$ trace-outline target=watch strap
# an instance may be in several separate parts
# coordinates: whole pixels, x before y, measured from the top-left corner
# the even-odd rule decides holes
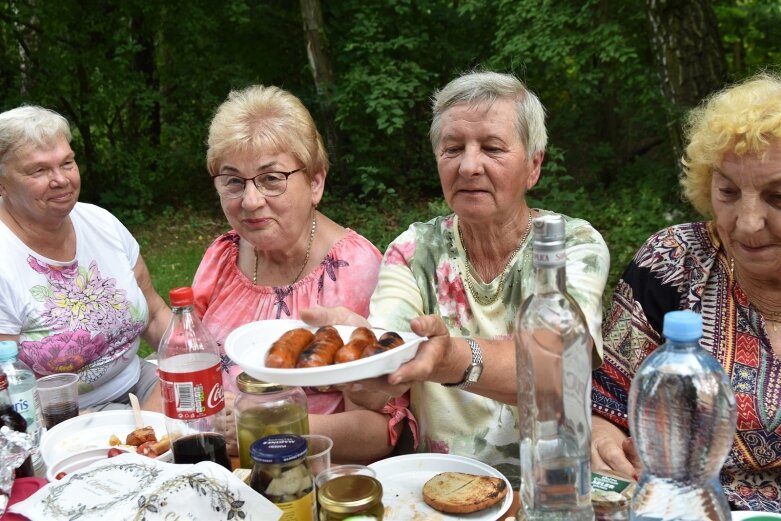
[[[442,386],[452,388],[465,389],[472,385],[475,381],[470,380],[469,378],[475,369],[479,367],[479,370],[482,371],[483,360],[482,353],[480,346],[473,338],[465,337],[464,339],[470,348],[471,352],[471,362],[465,371],[463,378],[460,382],[454,383],[443,383]]]

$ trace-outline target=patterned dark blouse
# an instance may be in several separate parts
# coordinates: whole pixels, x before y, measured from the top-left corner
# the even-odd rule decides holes
[[[654,234],[638,252],[616,287],[610,308],[603,321],[604,365],[593,373],[593,412],[627,430],[627,402],[631,379],[644,359],[662,342],[661,332],[664,313],[673,310],[687,309],[703,314],[703,335],[701,345],[720,361],[731,380],[738,407],[737,433],[720,476],[722,485],[733,510],[781,511],[781,360],[773,353],[762,316],[750,304],[745,294],[733,278],[728,260],[711,223],[689,223],[670,227]]]

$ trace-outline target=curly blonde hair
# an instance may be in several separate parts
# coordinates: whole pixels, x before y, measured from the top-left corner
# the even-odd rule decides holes
[[[218,175],[219,163],[229,154],[247,151],[265,149],[273,153],[289,153],[306,167],[305,175],[310,179],[319,171],[328,169],[328,156],[321,136],[309,111],[296,96],[275,86],[254,85],[241,90],[233,90],[218,108],[209,128],[207,158],[207,167],[211,175]]]
[[[754,155],[763,153],[781,138],[781,75],[767,72],[762,72],[739,83],[728,87],[708,97],[701,105],[690,112],[685,128],[688,146],[682,159],[683,169],[681,184],[685,196],[699,213],[708,218],[714,217],[711,199],[711,180],[714,168],[721,165],[724,155],[730,152],[740,156],[748,154]]]

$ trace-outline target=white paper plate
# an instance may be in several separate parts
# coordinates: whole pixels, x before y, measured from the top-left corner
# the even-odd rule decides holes
[[[67,475],[71,474],[88,466],[95,462],[108,458],[108,451],[111,449],[103,448],[88,449],[69,456],[59,461],[46,469],[46,477],[50,482],[57,481],[56,477],[61,471]],[[132,448],[124,445],[116,447],[123,453],[131,452]]]
[[[116,435],[123,443],[129,433],[135,429],[134,413],[130,410],[113,410],[111,411],[102,411],[81,415],[62,422],[46,432],[42,438],[40,448],[43,459],[47,467],[52,467],[60,461],[68,457],[86,450],[96,448],[110,448],[109,439],[112,434]],[[146,411],[141,411],[145,426],[151,426],[155,431],[157,438],[161,438],[167,434],[164,417],[161,413]],[[172,457],[170,450],[157,457],[163,461],[169,461]]]
[[[781,515],[773,513],[767,512],[745,511],[733,511],[732,514],[732,521],[750,521],[755,519],[758,521],[766,519],[781,519]]]
[[[265,366],[266,353],[274,342],[284,333],[294,328],[305,328],[313,332],[318,328],[297,320],[264,320],[246,324],[232,331],[226,339],[225,348],[227,355],[249,375],[263,381],[286,385],[311,386],[326,386],[371,378],[392,373],[401,365],[415,356],[419,344],[426,339],[409,332],[398,332],[405,344],[380,354],[346,363],[312,368],[296,368],[292,369],[270,368]],[[335,328],[346,343],[355,327],[336,325]],[[386,331],[379,329],[372,329],[378,338]]]
[[[495,521],[509,509],[513,500],[513,491],[510,483],[504,475],[495,469],[479,461],[461,456],[433,453],[422,453],[394,457],[378,461],[369,465],[377,474],[377,478],[383,486],[383,503],[385,507],[384,521],[405,521],[416,519],[466,520],[473,521]],[[423,485],[436,474],[449,471],[492,476],[502,478],[506,483],[508,492],[502,503],[481,511],[470,514],[447,514],[434,510],[425,503],[422,496]]]

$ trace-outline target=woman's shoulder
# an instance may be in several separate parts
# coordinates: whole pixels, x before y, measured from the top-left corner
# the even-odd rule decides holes
[[[425,241],[427,244],[450,239],[454,225],[455,214],[450,214],[435,217],[427,221],[412,222],[406,230],[399,234],[393,242],[400,240],[405,241],[412,239]]]
[[[704,255],[709,257],[714,255],[718,249],[708,222],[692,222],[672,225],[655,232],[648,238],[638,253],[658,254],[664,252],[672,253],[678,258],[693,255],[699,256]]]
[[[215,238],[205,251],[201,264],[220,264],[226,261],[234,263],[238,253],[238,247],[240,240],[238,233],[233,230],[231,230]]]
[[[71,217],[80,220],[89,225],[94,225],[105,222],[116,223],[120,223],[119,219],[114,216],[111,212],[99,206],[93,204],[81,202],[78,201],[71,212]]]
[[[343,237],[334,243],[329,253],[336,257],[343,257],[347,256],[356,257],[368,257],[380,259],[382,254],[374,244],[368,239],[354,230],[347,227],[346,233]]]

